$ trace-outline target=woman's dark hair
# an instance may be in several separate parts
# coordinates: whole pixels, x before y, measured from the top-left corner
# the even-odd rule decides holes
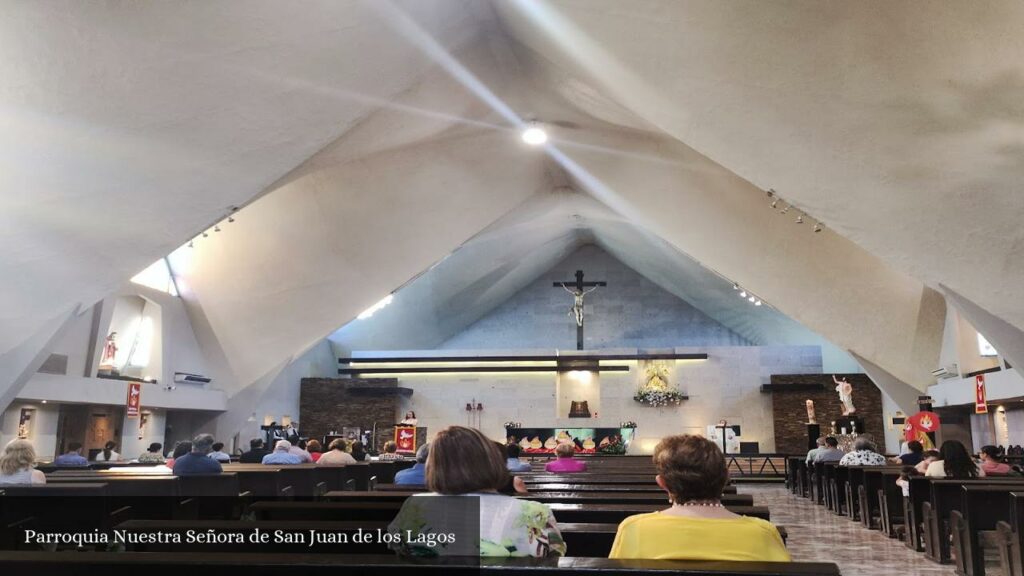
[[[916,440],[912,440],[907,443],[907,448],[910,453],[922,453],[924,449],[923,444]]]
[[[940,449],[940,453],[947,479],[948,478],[961,479],[976,478],[978,475],[978,470],[971,456],[961,442],[954,440],[946,440],[942,445]]]
[[[508,483],[509,475],[504,456],[498,444],[487,438],[476,429],[458,426],[451,426],[437,433],[431,443],[427,457],[425,477],[427,487],[432,491],[440,494],[453,495],[496,490],[500,490]]]
[[[162,445],[163,444],[154,442],[155,443],[151,443],[148,449],[149,452],[154,452],[154,453],[158,452],[162,449]]]
[[[116,447],[116,443],[113,441],[108,441],[105,445],[103,450],[104,460],[110,460],[111,458],[113,449]]]
[[[655,448],[653,459],[655,467],[673,501],[679,503],[694,501],[719,500],[728,479],[728,473],[725,458],[720,448],[704,437],[692,435],[679,435],[663,438]]]
[[[300,439],[296,444],[296,446],[300,449],[305,450],[307,446],[308,445],[306,440],[302,439]]]
[[[366,456],[365,448],[363,443],[359,441],[356,441],[352,443],[351,451],[352,457],[358,461],[364,461]]]
[[[1002,461],[999,450],[996,446],[986,445],[981,448],[981,452],[985,454],[998,462]]]
[[[218,452],[222,450],[225,444],[221,442],[217,442],[212,445],[212,449],[213,451]]]
[[[830,436],[824,439],[826,445],[832,448],[837,448],[839,444],[838,439],[834,437]]]
[[[175,446],[172,456],[172,458],[176,459],[187,454],[191,453],[193,445],[191,441],[179,441]]]
[[[331,450],[336,450],[344,452],[347,446],[345,440],[341,438],[336,438],[329,444],[328,449]]]

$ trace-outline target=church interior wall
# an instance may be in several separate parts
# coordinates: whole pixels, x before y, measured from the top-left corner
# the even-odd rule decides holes
[[[650,453],[658,440],[667,435],[685,433],[705,433],[707,427],[723,418],[742,427],[742,441],[758,441],[762,452],[775,450],[770,396],[759,392],[765,373],[776,371],[791,373],[821,373],[820,354],[815,347],[726,347],[676,348],[677,352],[706,352],[710,357],[704,361],[678,361],[672,366],[669,381],[690,398],[677,407],[650,408],[632,400],[644,374],[636,362],[630,363],[630,372],[602,372],[594,384],[600,388],[600,409],[593,418],[569,418],[567,413],[559,413],[556,400],[556,376],[551,374],[404,374],[399,376],[399,386],[414,389],[411,397],[402,399],[398,407],[399,414],[414,409],[421,425],[427,427],[429,434],[451,424],[478,425],[483,432],[496,440],[504,439],[504,422],[519,422],[525,427],[615,427],[625,420],[637,421],[638,427],[631,453]],[[465,405],[471,402],[484,404],[484,410],[478,414],[466,412]]]

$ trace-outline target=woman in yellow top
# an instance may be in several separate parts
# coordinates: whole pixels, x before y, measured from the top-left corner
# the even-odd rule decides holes
[[[664,438],[656,447],[653,459],[658,473],[656,481],[669,495],[670,507],[664,511],[630,516],[620,524],[609,557],[618,558],[746,561],[791,561],[790,556],[776,528],[768,522],[760,519],[736,515],[722,507],[720,496],[728,478],[726,462],[721,450],[712,442],[700,436],[682,435]]]

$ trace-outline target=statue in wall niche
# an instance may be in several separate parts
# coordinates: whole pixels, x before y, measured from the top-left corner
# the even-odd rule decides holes
[[[106,337],[99,365],[99,370],[103,372],[115,372],[115,359],[118,349],[116,342],[117,332],[113,331]]]
[[[835,390],[838,394],[843,407],[842,415],[846,416],[852,414],[856,411],[852,399],[852,386],[845,377],[841,380],[838,379],[836,375],[833,375],[833,379],[836,385]]]
[[[813,400],[809,399],[805,400],[806,407],[808,420],[808,424],[816,424],[816,416],[814,404]]]

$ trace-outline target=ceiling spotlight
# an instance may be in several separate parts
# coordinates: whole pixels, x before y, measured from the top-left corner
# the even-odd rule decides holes
[[[209,235],[208,234],[205,230],[202,234],[203,239],[204,238],[208,238]]]
[[[219,232],[222,230],[219,227],[219,225],[215,225],[214,232]]]
[[[796,222],[798,224],[802,224],[803,222],[803,214],[802,214],[797,217]]]
[[[787,205],[779,212],[782,214],[786,214],[792,206],[791,205]]]
[[[188,247],[190,248],[194,248],[194,241],[190,240],[189,244],[188,242]]]
[[[776,199],[771,202],[771,206],[772,208],[776,208],[780,200]]]
[[[739,290],[739,286],[738,283],[733,283],[733,289],[735,290]]]
[[[531,123],[522,131],[521,136],[522,140],[527,144],[534,146],[538,146],[547,142],[548,138],[546,131],[542,129],[538,123]]]
[[[751,295],[748,299],[748,301],[752,302],[752,303],[756,301],[756,300],[755,296]]]
[[[774,196],[775,195],[775,191],[773,189],[769,188],[766,192],[767,196],[770,198]]]
[[[759,299],[754,302],[755,307],[756,306],[760,306],[762,305],[762,301]]]
[[[235,221],[235,219],[233,217],[229,216],[227,220],[228,223],[234,223]]]
[[[823,228],[820,222],[816,223],[813,229],[814,232],[816,233],[821,232]]]
[[[746,298],[747,297],[747,293],[745,290],[741,292],[739,296],[742,298]]]

